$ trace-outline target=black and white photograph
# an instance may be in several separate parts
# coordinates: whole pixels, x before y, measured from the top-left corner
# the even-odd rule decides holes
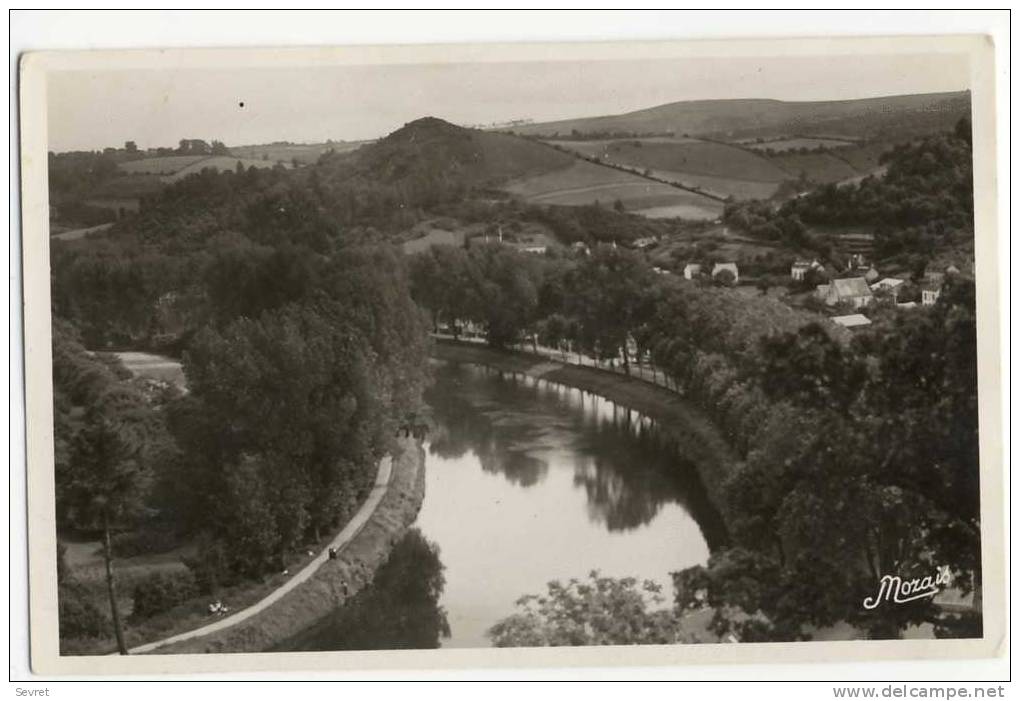
[[[887,43],[863,40],[658,45],[557,52],[554,47],[295,51],[31,52],[22,59],[22,129],[37,104],[24,177],[39,175],[35,230],[26,239],[26,316],[30,559],[33,649],[40,659],[109,666],[131,658],[228,659],[235,653],[284,653],[292,666],[313,653],[488,650],[654,649],[680,664],[689,653],[729,660],[849,642],[858,658],[996,654],[1004,626],[1003,560],[1000,503],[1003,485],[998,416],[997,344],[996,283],[994,195],[976,145],[991,143],[986,51],[979,40],[946,36]]]

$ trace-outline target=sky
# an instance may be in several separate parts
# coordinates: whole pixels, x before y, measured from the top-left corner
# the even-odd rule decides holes
[[[540,121],[621,113],[683,100],[750,98],[815,101],[963,90],[969,88],[969,67],[960,54],[748,57],[583,61],[552,61],[341,66],[263,69],[188,69],[69,71],[49,75],[48,108],[50,151],[99,149],[133,140],[142,148],[176,145],[182,137],[222,141],[229,146],[284,141],[304,143],[378,138],[422,116],[436,116],[461,125],[480,125],[525,118]]]

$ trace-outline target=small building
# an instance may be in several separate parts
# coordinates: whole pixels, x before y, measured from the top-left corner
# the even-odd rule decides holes
[[[666,275],[670,274],[670,271],[660,267],[654,265],[653,270],[654,272],[661,275]]]
[[[792,279],[796,281],[803,281],[809,270],[815,270],[824,271],[824,267],[816,260],[811,261],[796,261],[792,264],[790,274]]]
[[[872,291],[863,277],[854,277],[833,280],[826,291],[825,303],[831,306],[839,304],[848,304],[856,309],[867,306],[873,301]]]
[[[526,253],[537,254],[545,254],[547,250],[547,246],[543,245],[535,245],[530,244],[526,245],[518,246],[518,250]]]
[[[888,293],[895,302],[901,289],[905,282],[904,280],[896,278],[884,278],[870,285],[872,293]]]
[[[862,314],[851,314],[831,317],[832,321],[837,324],[846,328],[858,328],[870,325],[871,321]]]
[[[701,265],[696,263],[689,263],[684,266],[683,275],[686,280],[691,280],[701,275]]]
[[[921,304],[924,306],[931,306],[935,304],[939,298],[941,293],[941,284],[927,282],[922,286],[921,295]]]
[[[652,236],[648,237],[641,237],[634,240],[631,244],[633,248],[638,249],[642,249],[647,248],[657,243],[658,239],[659,238]]]
[[[590,250],[587,244],[582,241],[576,241],[571,245],[571,249],[576,252],[581,253],[585,255],[590,255]]]
[[[736,263],[729,262],[727,263],[715,263],[713,267],[711,275],[714,278],[724,271],[729,271],[733,276],[733,282],[735,283],[739,282],[739,271]]]
[[[884,278],[874,283],[870,286],[873,291],[882,289],[883,290],[895,290],[904,284],[904,280],[896,278]]]
[[[909,301],[911,302],[896,303],[896,307],[902,309],[912,309],[917,307],[917,303],[913,301]]]

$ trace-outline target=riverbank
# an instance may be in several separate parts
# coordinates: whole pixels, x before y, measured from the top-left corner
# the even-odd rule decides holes
[[[505,350],[497,350],[477,344],[437,339],[433,347],[433,356],[441,360],[482,365],[503,371],[520,373],[558,383],[596,394],[653,419],[662,432],[695,466],[710,499],[726,523],[730,521],[724,494],[724,485],[737,466],[738,458],[716,425],[696,407],[675,392],[643,380],[591,367],[574,365],[527,353]]]
[[[398,542],[415,519],[423,501],[425,485],[425,454],[422,446],[412,439],[401,439],[385,480],[380,478],[364,506],[332,543],[339,549],[336,559],[328,559],[325,551],[283,587],[248,609],[195,630],[132,649],[131,653],[181,654],[195,653],[260,652],[310,626],[369,584],[377,568],[385,562],[393,545]]]

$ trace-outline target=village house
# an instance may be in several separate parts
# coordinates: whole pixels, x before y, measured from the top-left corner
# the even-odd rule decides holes
[[[823,296],[825,303],[830,306],[834,306],[838,304],[847,304],[856,309],[867,306],[873,301],[873,295],[871,289],[863,277],[835,279],[828,285],[818,285],[819,296]]]
[[[825,269],[816,259],[809,262],[805,261],[796,261],[792,264],[790,274],[792,279],[796,281],[803,281],[809,270],[817,270],[822,271]]]
[[[701,265],[696,263],[689,263],[684,266],[683,275],[686,280],[691,280],[693,279],[701,274]]]
[[[940,297],[942,288],[945,281],[946,272],[934,271],[926,271],[921,284],[921,304],[924,306],[931,306],[935,304]]]
[[[729,271],[733,276],[733,282],[736,283],[739,281],[739,271],[736,263],[729,262],[731,263],[715,263],[712,270],[712,277],[714,278],[724,271]]]
[[[885,278],[871,285],[872,293],[886,292],[890,294],[894,302],[896,301],[901,288],[906,281],[896,278]]]
[[[941,292],[941,283],[926,282],[922,285],[921,294],[921,304],[924,306],[931,306],[935,304],[940,296]]]

